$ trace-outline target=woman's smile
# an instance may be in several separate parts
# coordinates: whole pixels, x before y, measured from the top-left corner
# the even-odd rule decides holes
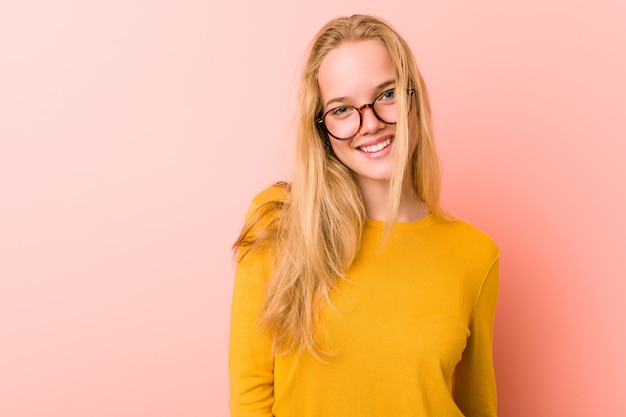
[[[377,157],[382,156],[382,151],[391,149],[391,145],[395,136],[389,135],[378,140],[359,146],[355,149],[368,154],[372,157]]]

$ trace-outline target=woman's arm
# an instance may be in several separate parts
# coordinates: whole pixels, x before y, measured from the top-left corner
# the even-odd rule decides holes
[[[272,407],[274,402],[273,387],[273,362],[270,352],[270,339],[258,326],[259,311],[263,300],[269,267],[269,261],[258,253],[249,253],[237,266],[232,304],[229,355],[230,393],[230,408],[232,417],[272,417]]]
[[[239,247],[246,255],[238,262],[235,278],[231,315],[231,325],[229,355],[230,393],[231,417],[272,417],[272,409],[274,402],[274,364],[271,352],[271,337],[259,327],[259,316],[273,265],[271,250],[256,247],[251,249],[250,242],[261,235],[264,229],[271,224],[278,208],[284,203],[288,193],[286,184],[279,183],[264,190],[254,198],[247,214],[244,228],[246,235],[243,241],[248,243]]]
[[[470,325],[470,335],[461,361],[457,366],[455,376],[455,402],[466,417],[495,417],[497,413],[497,401],[495,377],[492,357],[493,335],[493,327],[499,280],[499,262],[497,258],[489,270],[483,282],[482,287],[478,296]]]

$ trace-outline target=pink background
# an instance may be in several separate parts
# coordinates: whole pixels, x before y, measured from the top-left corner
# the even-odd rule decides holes
[[[626,132],[626,3],[617,0],[581,1],[381,1],[363,0],[294,2],[290,1],[2,1],[0,11],[0,416],[226,416],[228,319],[234,267],[229,249],[252,196],[271,182],[289,178],[295,90],[304,49],[319,27],[332,17],[359,12],[378,14],[393,23],[412,45],[431,91],[438,142],[444,166],[444,203],[449,210],[485,229],[502,248],[501,292],[496,327],[495,355],[502,417],[625,416],[626,340],[624,329],[626,290],[625,152]]]

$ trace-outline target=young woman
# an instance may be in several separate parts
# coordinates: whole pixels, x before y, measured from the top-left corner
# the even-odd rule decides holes
[[[440,173],[431,127],[430,111],[426,88],[407,43],[386,23],[371,16],[356,15],[331,21],[314,38],[306,64],[300,93],[295,172],[292,184],[276,184],[255,197],[241,235],[234,245],[238,261],[232,308],[230,352],[231,416],[271,417],[496,416],[496,392],[492,356],[493,321],[498,287],[498,248],[488,236],[470,225],[446,215],[439,205]]]

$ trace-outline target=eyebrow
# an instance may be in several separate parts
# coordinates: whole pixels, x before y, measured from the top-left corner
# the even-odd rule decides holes
[[[380,84],[373,89],[376,91],[380,91],[389,86],[390,85],[395,83],[395,79],[391,79]],[[345,97],[337,97],[327,101],[324,107],[327,108],[331,104],[337,102],[344,102],[349,98],[344,96]]]

